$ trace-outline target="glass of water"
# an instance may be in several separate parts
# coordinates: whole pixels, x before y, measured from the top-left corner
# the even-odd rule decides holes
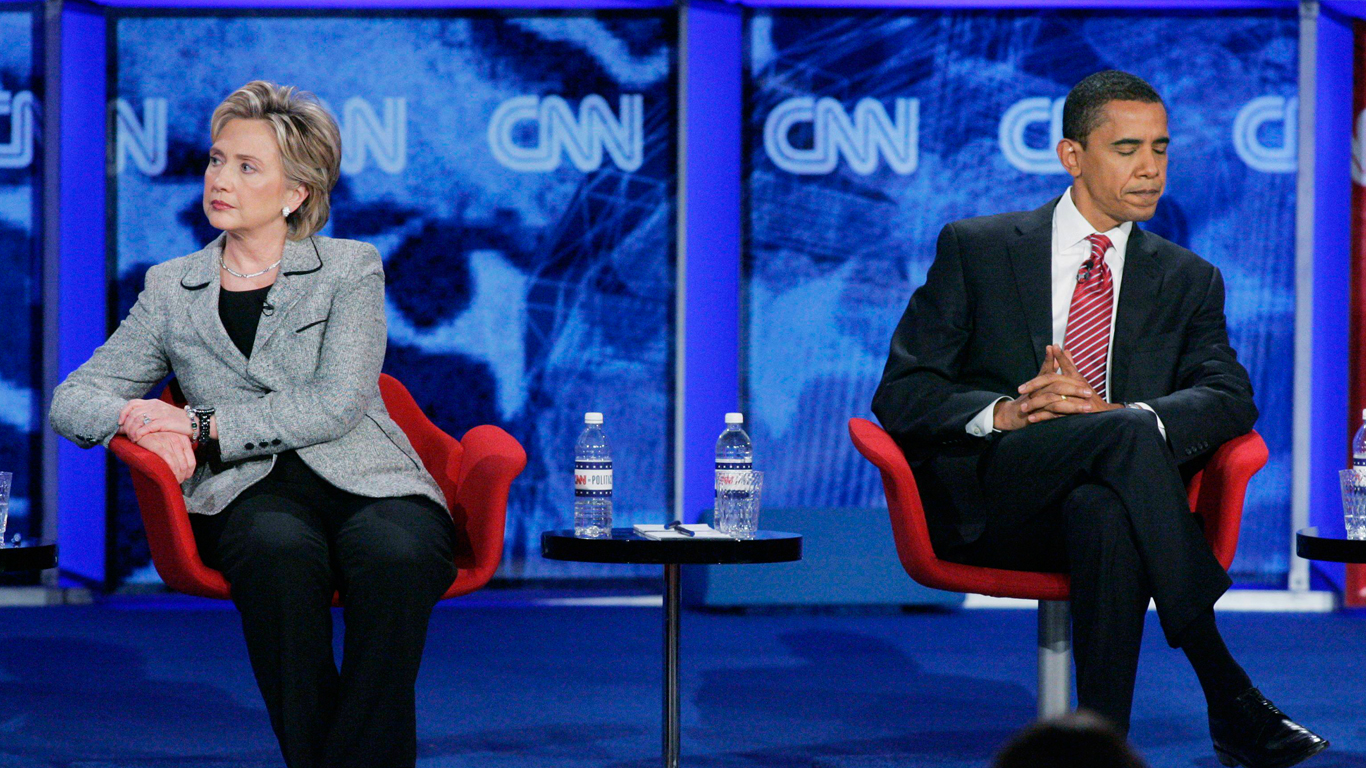
[[[1357,540],[1366,540],[1366,467],[1340,470],[1340,477],[1345,526],[1348,539]]]
[[[732,489],[723,494],[715,514],[716,528],[720,531],[738,539],[753,539],[758,528],[764,472],[755,470],[737,472]]]
[[[12,479],[12,473],[8,472],[0,472],[0,547],[4,547],[6,541],[5,536]]]

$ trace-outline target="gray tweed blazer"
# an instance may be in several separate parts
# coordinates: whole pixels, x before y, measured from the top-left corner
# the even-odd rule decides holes
[[[424,468],[409,440],[388,414],[377,385],[387,343],[383,266],[377,250],[367,243],[316,236],[286,243],[280,273],[265,299],[274,311],[262,314],[249,361],[233,344],[219,318],[220,256],[227,235],[221,235],[201,251],[151,267],[135,305],[111,337],[55,390],[49,416],[52,429],[83,447],[109,443],[117,433],[117,416],[128,400],[144,397],[151,387],[173,371],[189,403],[215,406],[221,459],[201,464],[182,487],[189,513],[217,514],[237,495],[269,474],[278,453],[292,448],[315,472],[338,488],[367,497],[423,495],[445,506],[444,494]]]

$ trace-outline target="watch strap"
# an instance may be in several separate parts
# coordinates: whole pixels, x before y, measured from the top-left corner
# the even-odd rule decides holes
[[[211,424],[211,418],[216,410],[211,406],[192,406],[186,405],[187,411],[192,414],[192,425],[194,433],[193,440],[198,446],[210,442]]]

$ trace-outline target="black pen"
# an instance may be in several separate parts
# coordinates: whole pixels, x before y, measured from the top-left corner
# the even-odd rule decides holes
[[[684,527],[680,521],[675,520],[668,525],[666,528],[674,530],[684,536],[689,537],[695,537],[695,532]]]

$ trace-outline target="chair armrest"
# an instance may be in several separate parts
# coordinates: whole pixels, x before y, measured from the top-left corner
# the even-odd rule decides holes
[[[228,592],[228,586],[221,574],[204,565],[198,554],[182,491],[172,471],[162,458],[153,452],[135,444],[122,435],[117,435],[108,447],[121,460],[129,466],[149,546],[157,572],[169,588],[183,593],[212,598],[224,598]]]
[[[471,577],[481,585],[491,578],[501,559],[504,541],[507,502],[511,483],[525,468],[527,460],[526,453],[518,441],[503,429],[490,425],[482,425],[469,430],[459,443],[463,449],[459,454],[452,454],[453,462],[447,468],[456,482],[456,498],[451,507],[452,517],[458,532],[468,537],[465,541],[456,541],[454,564],[460,569],[472,571]]]
[[[1068,600],[1070,583],[1067,574],[1026,572],[966,565],[939,559],[934,552],[914,475],[899,445],[881,428],[866,419],[852,418],[849,422],[849,433],[857,449],[880,470],[885,491],[898,555],[908,575],[923,586],[952,591],[977,593],[1005,597],[1047,600]]]
[[[911,577],[922,584],[937,581],[924,564],[936,561],[937,557],[933,551],[923,509],[914,475],[900,447],[884,430],[866,419],[850,418],[848,425],[850,437],[858,451],[880,470],[888,505],[896,547],[903,566]],[[936,582],[927,585],[939,587]]]
[[[1264,466],[1268,459],[1268,449],[1260,435],[1253,431],[1224,443],[1213,455],[1200,474],[1199,479],[1191,482],[1195,497],[1193,509],[1204,521],[1205,534],[1217,559],[1227,571],[1236,552],[1247,486],[1252,476]]]
[[[457,484],[462,450],[460,443],[429,420],[405,386],[395,378],[381,372],[378,382],[382,398],[391,417],[400,427],[420,457],[426,470],[442,488],[448,508],[453,509],[456,503],[455,489]]]
[[[403,429],[423,462],[424,467],[442,488],[448,508],[453,510],[457,502],[457,490],[462,457],[464,451],[460,442],[425,419],[409,425]]]

